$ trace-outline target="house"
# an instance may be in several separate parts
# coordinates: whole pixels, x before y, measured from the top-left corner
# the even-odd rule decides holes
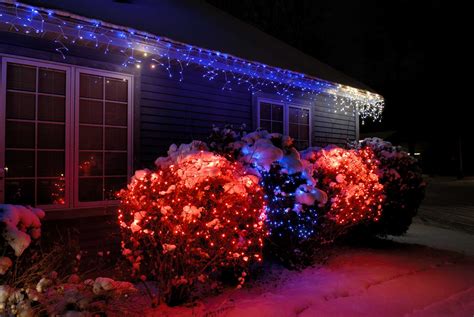
[[[341,144],[358,138],[359,119],[369,117],[379,118],[384,99],[368,87],[276,39],[199,0],[167,0],[91,1],[31,0],[22,2],[0,1],[0,58],[1,76],[0,99],[0,203],[32,204],[47,210],[47,219],[72,219],[76,222],[85,217],[94,217],[100,224],[99,217],[113,214],[117,204],[114,193],[125,186],[134,169],[152,166],[155,158],[166,153],[170,144],[207,138],[212,125],[245,124],[251,129],[260,128],[291,135],[299,148],[330,144]]]

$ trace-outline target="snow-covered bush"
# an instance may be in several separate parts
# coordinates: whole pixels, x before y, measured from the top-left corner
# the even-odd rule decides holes
[[[37,240],[41,235],[41,220],[45,214],[41,209],[16,205],[5,205],[0,204],[0,222],[1,238],[0,243],[3,245],[9,245],[13,250],[16,257],[20,256],[30,244],[32,240]]]
[[[230,136],[224,146],[217,147],[223,150],[225,154],[233,154],[233,159],[240,162],[252,173],[259,176],[261,185],[264,189],[267,204],[266,211],[266,224],[270,232],[269,241],[266,245],[267,252],[277,257],[289,266],[296,266],[309,262],[315,249],[314,241],[318,219],[318,204],[326,202],[327,198],[325,193],[316,188],[310,163],[301,159],[300,155],[293,145],[293,141],[290,137],[261,130],[246,134],[237,133],[227,128],[225,134]],[[223,130],[213,129],[218,132]]]
[[[13,275],[11,271],[17,258],[21,256],[34,240],[38,240],[41,234],[41,220],[45,214],[41,209],[15,205],[0,204],[0,284],[10,282],[12,282]]]
[[[234,271],[240,284],[244,281],[249,264],[262,261],[261,251],[266,233],[264,229],[264,208],[263,189],[259,186],[257,177],[248,173],[238,162],[231,162],[221,156],[202,150],[206,146],[200,141],[178,147],[171,146],[167,157],[157,159],[155,171],[146,170],[137,171],[127,189],[120,191],[121,205],[118,216],[123,238],[122,243],[123,255],[130,261],[133,276],[140,278],[150,278],[157,281],[160,298],[172,305],[187,300],[194,290],[213,284],[223,271]]]
[[[367,138],[355,147],[361,150],[371,149],[379,162],[377,170],[380,182],[384,187],[385,198],[382,210],[382,214],[379,221],[369,226],[370,233],[375,234],[381,234],[400,235],[406,232],[412,221],[423,198],[426,185],[423,180],[421,169],[416,158],[409,156],[407,152],[403,151],[401,147],[394,146],[389,142],[384,141],[378,138]]]
[[[379,182],[379,178],[376,172],[378,162],[370,148],[358,150],[348,150],[331,146],[324,149],[309,149],[303,152],[303,157],[313,163],[313,175],[318,181],[318,186],[328,194],[329,199],[325,207],[324,219],[321,223],[321,238],[331,240],[342,234],[349,228],[359,223],[379,221],[382,212],[383,194],[383,187]]]

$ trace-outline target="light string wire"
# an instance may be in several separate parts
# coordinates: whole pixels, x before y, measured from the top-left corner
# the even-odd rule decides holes
[[[308,97],[313,100],[320,94],[325,94],[331,97],[336,106],[334,111],[353,115],[358,114],[363,122],[368,118],[380,122],[384,104],[384,98],[378,94],[348,86],[323,80],[300,73],[271,66],[261,63],[242,59],[235,56],[182,43],[148,33],[56,10],[45,9],[7,0],[0,3],[0,30],[6,28],[8,32],[19,33],[44,38],[48,33],[57,45],[56,50],[65,60],[69,44],[81,45],[102,50],[104,54],[109,54],[112,48],[117,48],[124,57],[123,67],[133,66],[140,69],[147,61],[153,70],[158,66],[165,70],[170,78],[176,77],[181,82],[184,78],[184,69],[192,64],[200,65],[204,71],[202,77],[212,81],[220,77],[224,83],[221,89],[231,91],[233,85],[246,85],[248,90],[253,94],[271,89],[285,101],[290,102],[296,97]]]

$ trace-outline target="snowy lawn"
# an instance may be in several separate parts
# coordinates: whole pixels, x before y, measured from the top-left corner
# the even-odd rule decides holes
[[[256,281],[249,282],[242,290],[228,290],[218,296],[201,301],[194,307],[181,307],[171,308],[162,306],[156,309],[146,311],[146,316],[381,316],[474,316],[474,258],[459,253],[437,250],[419,245],[403,244],[396,242],[387,241],[371,248],[336,249],[326,264],[306,269],[301,272],[291,271],[276,267],[270,268]],[[145,305],[143,296],[136,304]],[[423,239],[419,238],[418,242],[424,243]],[[467,235],[462,239],[474,237]],[[411,231],[411,237],[417,234]],[[444,232],[448,237],[452,233]]]

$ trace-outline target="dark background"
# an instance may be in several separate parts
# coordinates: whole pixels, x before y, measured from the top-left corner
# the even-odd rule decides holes
[[[466,105],[455,99],[457,92],[448,89],[446,72],[450,47],[445,30],[451,22],[440,0],[402,1],[384,1],[366,0],[362,1],[268,0],[206,0],[211,4],[318,59],[368,85],[384,96],[386,102],[382,123],[367,123],[361,127],[361,136],[382,136],[396,144],[404,145],[411,153],[419,152],[424,170],[428,174],[448,175],[473,174],[474,127],[470,127],[470,114],[465,111]],[[460,170],[460,157],[463,163],[463,171]]]

